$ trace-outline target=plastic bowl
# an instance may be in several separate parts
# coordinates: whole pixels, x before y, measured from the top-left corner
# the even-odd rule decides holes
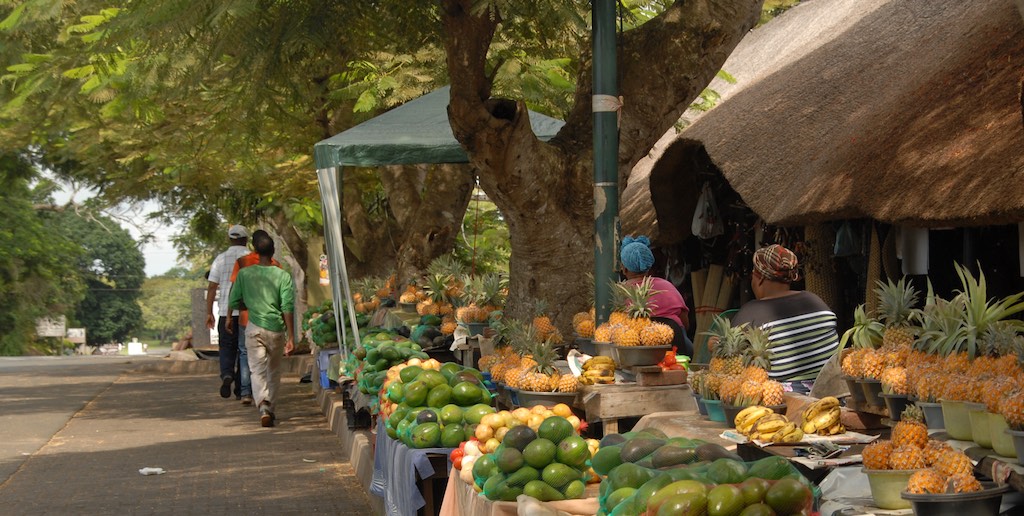
[[[721,400],[715,400],[703,399],[707,411],[709,420],[717,422],[726,422],[725,415],[722,405]]]
[[[516,390],[517,400],[519,406],[532,407],[536,405],[541,405],[547,407],[553,407],[561,403],[571,406],[575,405],[576,393],[546,392],[537,392],[522,390]]]
[[[1011,436],[1016,451],[1017,461],[1019,465],[1024,459],[1024,431],[1019,431],[1008,428],[1005,433]]]
[[[596,355],[591,356],[607,356],[613,359],[618,365],[619,361],[616,346],[609,342],[598,341],[592,341]]]
[[[989,419],[985,405],[980,403],[968,403],[967,407],[971,428],[972,435],[971,439],[981,447],[991,449],[992,443],[991,432],[989,428]]]
[[[945,425],[945,429],[951,438],[961,440],[970,441],[973,437],[969,414],[966,404],[961,401],[941,400],[942,412]]]
[[[881,388],[881,382],[878,380],[865,378],[859,381],[865,398],[865,403],[868,405],[880,407],[884,406],[884,403],[878,398],[882,391]]]
[[[884,399],[886,408],[888,409],[889,415],[889,419],[894,422],[900,421],[903,412],[910,403],[908,395],[880,393],[879,396]]]
[[[848,376],[843,376],[842,378],[845,382],[850,393],[851,398],[858,403],[865,403],[865,399],[862,387],[860,385],[857,378]]]
[[[918,400],[914,402],[924,413],[927,426],[929,430],[945,430],[945,425],[941,403],[926,402]]]
[[[1012,436],[1006,432],[1008,426],[1004,417],[1000,414],[987,412],[989,420],[989,427],[993,450],[1001,456],[1011,458],[1017,458],[1017,452],[1014,445]]]
[[[664,360],[666,351],[670,351],[672,346],[615,346],[617,356],[618,356],[617,362],[620,367],[643,366],[656,365]]]
[[[1010,485],[999,486],[991,482],[981,482],[984,488],[981,492],[942,494],[919,494],[901,493],[901,497],[911,504],[915,515],[939,516],[998,516],[1002,499],[1002,495],[1010,490]]]
[[[906,490],[909,478],[918,470],[874,470],[863,468],[861,469],[868,477],[871,494],[876,506],[882,509],[906,509],[912,506],[911,501],[901,498],[901,493]]]

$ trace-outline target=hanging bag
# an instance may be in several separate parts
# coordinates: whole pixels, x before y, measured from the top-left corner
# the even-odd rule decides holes
[[[716,204],[709,183],[705,182],[698,200],[691,226],[692,234],[702,239],[708,239],[724,234],[724,227]]]

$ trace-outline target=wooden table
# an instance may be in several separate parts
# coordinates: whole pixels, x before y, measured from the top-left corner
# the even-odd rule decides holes
[[[673,412],[696,411],[696,403],[687,384],[663,386],[642,386],[633,383],[627,384],[592,385],[582,387],[577,400],[585,411],[587,422],[602,421],[605,434],[618,433],[618,420],[624,418],[639,417],[658,412]]]

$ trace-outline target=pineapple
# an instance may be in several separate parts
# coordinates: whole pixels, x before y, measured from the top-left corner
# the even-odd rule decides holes
[[[868,349],[862,354],[861,365],[861,371],[864,378],[880,380],[885,363],[883,353],[873,349]]]
[[[948,451],[952,451],[953,449],[949,444],[942,441],[933,440],[929,440],[924,449],[926,462],[930,467],[935,465],[941,455]]]
[[[743,383],[743,379],[737,375],[725,376],[722,380],[719,389],[719,398],[722,400],[723,404],[735,405],[737,400],[741,393]]]
[[[888,367],[882,371],[880,379],[882,383],[882,391],[889,394],[898,394],[905,395],[909,394],[909,389],[907,377],[907,369],[904,367]]]
[[[626,303],[626,312],[628,316],[627,324],[639,335],[651,322],[650,318],[653,310],[650,300],[651,296],[659,292],[653,289],[653,279],[649,276],[636,283],[621,283],[616,285]]]
[[[600,324],[595,330],[594,333],[593,340],[599,342],[612,342],[612,325],[607,322]]]
[[[555,344],[563,342],[561,336],[557,329],[552,323],[550,317],[545,314],[546,304],[542,301],[537,301],[535,305],[535,315],[532,321],[533,327],[537,335],[537,341],[543,341],[552,340]]]
[[[918,312],[913,308],[919,300],[918,291],[910,284],[906,282],[906,278],[902,278],[894,284],[891,280],[877,282],[878,287],[874,290],[879,300],[879,319],[885,326],[882,343],[883,347],[894,349],[903,348],[910,348],[915,339],[915,332],[911,325],[912,320]]]
[[[935,494],[944,493],[946,488],[946,478],[938,472],[930,467],[916,472],[911,475],[908,481],[907,488],[907,492],[913,494]]]
[[[893,449],[891,442],[887,440],[879,440],[864,447],[862,451],[862,458],[863,464],[866,469],[879,470],[889,469],[889,458]]]
[[[892,431],[891,438],[894,447],[900,447],[904,445],[910,445],[919,448],[923,448],[927,445],[928,439],[927,427],[924,423],[923,411],[914,405],[909,405],[905,411],[901,414],[901,419],[895,426]]]
[[[1000,407],[1002,399],[1015,389],[1017,382],[1008,376],[998,376],[990,378],[983,382],[982,395],[982,401],[986,406],[986,411],[998,414],[1000,411]]]
[[[743,326],[743,335],[748,344],[742,351],[742,362],[745,367],[742,374],[748,379],[763,383],[769,380],[768,372],[771,368],[771,346],[770,335],[761,328],[750,326]]]
[[[718,318],[718,331],[705,333],[713,338],[717,338],[717,342],[714,346],[712,359],[709,365],[711,372],[732,375],[740,375],[743,366],[740,351],[745,343],[744,325],[733,327],[727,318]]]
[[[445,335],[450,335],[454,333],[458,325],[454,318],[450,318],[446,317],[442,321],[440,328],[440,332]]]
[[[979,492],[983,490],[983,487],[980,482],[976,479],[972,473],[958,473],[948,477],[947,482],[947,488],[946,492],[960,493]]]
[[[558,380],[557,387],[557,391],[568,393],[573,392],[577,392],[579,388],[579,383],[577,378],[572,373],[565,373],[567,374],[562,374]]]
[[[894,441],[893,449],[889,459],[889,465],[892,470],[912,470],[925,468],[926,464],[923,451],[920,447],[913,445],[907,444],[900,446],[896,446]]]
[[[884,334],[884,326],[876,320],[868,316],[864,303],[855,308],[853,326],[842,335],[840,345],[840,349],[844,349],[848,343],[852,345],[854,351],[868,349],[875,349],[882,345]],[[844,374],[851,376],[858,376],[859,374],[849,374],[844,368]],[[850,371],[853,373],[857,371]]]
[[[999,413],[1003,415],[1008,425],[1011,429],[1019,431],[1024,430],[1024,390],[1018,389],[1009,393],[1003,397],[999,405]]]
[[[640,336],[634,329],[628,326],[622,326],[617,332],[613,333],[612,340],[613,343],[618,346],[640,346]]]
[[[750,406],[762,404],[763,390],[762,384],[763,383],[751,380],[744,380],[740,387],[740,392],[735,401],[735,405],[740,406]]]
[[[936,403],[943,395],[944,389],[942,381],[943,375],[936,371],[928,372],[922,375],[915,384],[916,396],[918,400],[928,403]]]
[[[973,475],[973,465],[969,457],[961,451],[951,449],[940,454],[933,467],[941,474],[948,477],[955,475]]]
[[[576,331],[579,336],[585,338],[590,338],[594,337],[595,333],[595,323],[594,318],[589,318],[582,320],[576,328]]]
[[[557,353],[549,340],[542,342],[537,342],[532,345],[534,366],[529,369],[529,375],[523,388],[530,391],[539,392],[550,392],[558,388],[561,376],[553,364],[557,357]]]
[[[785,404],[784,389],[781,383],[773,380],[768,380],[762,384],[762,402],[768,406],[779,406]]]
[[[670,345],[675,337],[675,333],[669,325],[658,322],[652,322],[643,329],[640,334],[641,345],[646,346],[659,346]]]

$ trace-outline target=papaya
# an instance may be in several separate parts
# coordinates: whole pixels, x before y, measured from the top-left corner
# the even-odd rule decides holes
[[[406,384],[410,383],[416,379],[419,374],[423,371],[422,367],[413,365],[403,368],[399,373],[399,377],[402,383]]]
[[[743,462],[737,461],[727,458],[722,458],[714,461],[708,466],[706,473],[708,480],[718,484],[733,484],[741,482],[747,477],[747,467]]]

